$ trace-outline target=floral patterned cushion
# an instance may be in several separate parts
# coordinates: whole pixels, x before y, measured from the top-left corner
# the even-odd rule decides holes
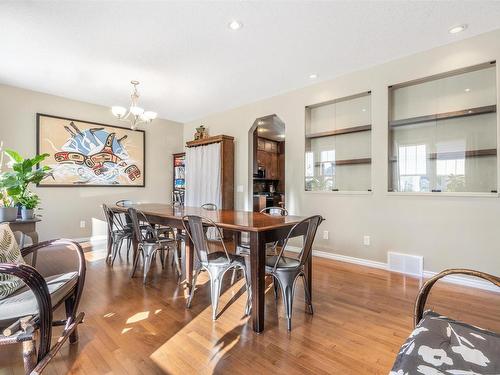
[[[453,320],[428,310],[421,321],[402,347],[389,375],[494,375],[500,374],[500,335],[477,327]]]
[[[14,235],[8,224],[0,224],[0,263],[26,264],[22,256]],[[24,286],[24,282],[20,279],[14,276],[0,273],[0,300],[10,295],[20,288]]]

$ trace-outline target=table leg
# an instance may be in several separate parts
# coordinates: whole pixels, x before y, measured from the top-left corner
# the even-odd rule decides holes
[[[236,230],[233,234],[233,238],[234,244],[235,254],[241,242],[241,232],[237,231]]]
[[[264,236],[258,232],[250,232],[250,270],[251,282],[252,304],[252,310],[253,330],[258,333],[264,332],[264,315],[265,293],[265,268],[266,246]]]

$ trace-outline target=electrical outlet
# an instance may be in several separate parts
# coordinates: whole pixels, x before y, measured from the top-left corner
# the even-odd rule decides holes
[[[86,226],[86,222],[85,220],[81,220],[80,223],[80,228],[85,228]]]
[[[242,185],[237,185],[237,192],[241,193],[244,192],[244,186]]]
[[[328,239],[329,237],[329,231],[325,230],[324,232],[323,230],[323,239]]]
[[[369,235],[364,235],[363,240],[363,244],[366,246],[370,246],[370,242],[371,240]]]

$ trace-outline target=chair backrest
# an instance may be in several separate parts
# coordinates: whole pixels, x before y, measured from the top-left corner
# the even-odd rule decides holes
[[[110,207],[105,204],[102,205],[106,220],[109,231],[120,230],[124,230],[127,225],[127,213],[113,211]]]
[[[318,227],[324,219],[321,215],[316,215],[305,218],[301,221],[293,226],[289,232],[284,242],[276,261],[274,268],[276,268],[278,263],[284,252],[289,239],[302,235],[303,231],[303,227],[306,226],[307,228],[304,235],[302,247],[301,251],[299,253],[298,259],[300,263],[300,266],[303,266],[311,255],[312,251],[312,247]]]
[[[116,202],[115,205],[121,207],[128,207],[132,206],[134,202],[130,200],[120,200]],[[122,214],[125,220],[126,225],[131,226],[132,224],[131,220],[128,214]]]
[[[120,207],[130,207],[133,203],[133,201],[129,200],[120,200],[115,203],[115,204]]]
[[[218,208],[216,204],[212,203],[206,203],[202,205],[201,208],[207,210],[212,211],[216,211]]]
[[[194,245],[195,252],[200,262],[208,263],[209,246],[206,233],[207,226],[217,231],[220,242],[228,260],[229,260],[229,256],[223,240],[222,239],[222,234],[220,229],[212,220],[195,215],[187,215],[182,218],[184,229]]]
[[[263,213],[268,214],[274,216],[288,216],[288,212],[285,208],[281,207],[276,207],[272,206],[274,207],[266,207],[260,210],[260,213]]]
[[[134,232],[134,236],[138,242],[144,242],[149,234],[151,236],[156,236],[156,232],[152,226],[147,219],[144,213],[132,207],[128,208],[128,214],[131,220],[133,232]]]
[[[102,206],[104,213],[108,229],[109,232],[113,231],[113,213],[111,209],[105,204],[102,204]]]

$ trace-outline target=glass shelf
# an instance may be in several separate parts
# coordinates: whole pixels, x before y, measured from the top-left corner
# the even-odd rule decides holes
[[[313,105],[306,107],[305,142],[305,191],[328,191],[350,192],[357,191],[371,192],[371,92],[365,92],[360,94]]]
[[[490,193],[497,191],[497,122],[496,101],[496,64],[492,62],[407,83],[392,86],[389,90],[389,168],[390,174],[389,191],[396,192]]]

